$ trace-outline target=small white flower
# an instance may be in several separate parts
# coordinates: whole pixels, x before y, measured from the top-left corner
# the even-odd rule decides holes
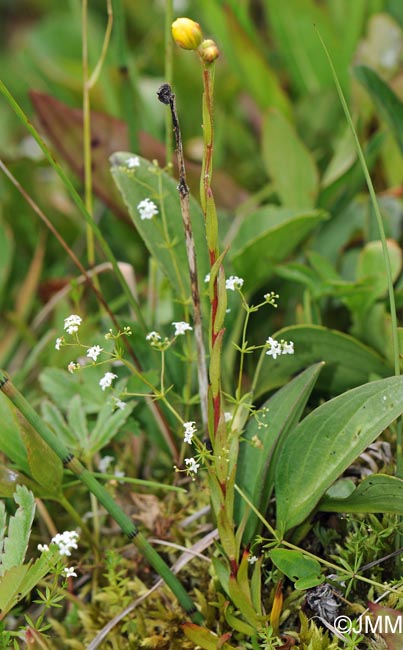
[[[282,351],[280,344],[271,337],[269,337],[266,342],[270,347],[269,348],[266,352],[267,355],[272,356],[274,360],[275,359],[279,356],[281,355]]]
[[[67,332],[68,334],[72,334],[78,331],[78,327],[81,325],[82,321],[81,317],[77,315],[73,314],[72,314],[64,320],[64,328]]]
[[[78,547],[77,543],[79,536],[76,531],[66,531],[58,534],[52,538],[51,543],[57,544],[60,556],[71,556],[71,549],[77,549]]]
[[[115,374],[110,372],[106,372],[99,382],[99,384],[101,387],[103,391],[107,388],[111,386],[113,381],[118,376]]]
[[[257,556],[253,555],[252,555],[248,558],[248,562],[252,565],[258,561],[258,560]]]
[[[61,346],[64,341],[64,337],[58,337],[56,340],[55,345],[55,349],[59,351]]]
[[[100,473],[106,473],[114,459],[111,455],[107,455],[103,457],[99,460],[98,467]]]
[[[229,422],[231,421],[233,416],[231,412],[224,412],[224,418],[225,422]]]
[[[68,364],[67,368],[69,373],[70,372],[72,374],[80,367],[78,363],[77,365],[76,363],[72,361]]]
[[[209,283],[210,281],[210,273],[209,273],[205,275],[204,281],[205,283]]]
[[[138,156],[133,156],[128,159],[127,158],[126,164],[129,169],[130,169],[141,166],[140,165],[140,160]]]
[[[141,219],[144,220],[150,219],[159,212],[157,206],[153,201],[147,198],[140,202],[137,206]]]
[[[49,546],[45,544],[39,544],[38,543],[37,548],[40,552],[45,552],[49,551]]]
[[[97,359],[97,358],[99,355],[103,350],[99,345],[97,345],[90,347],[87,351],[87,352],[86,356],[92,359],[93,359],[94,363]]]
[[[235,291],[236,287],[237,288],[241,289],[244,283],[243,279],[237,276],[230,276],[226,281],[226,289],[229,290]]]
[[[75,572],[74,567],[66,567],[63,571],[66,577],[66,578],[73,577],[77,577],[77,575]]]
[[[193,458],[185,458],[184,461],[187,466],[187,470],[189,473],[193,473],[197,474],[200,464],[196,463],[195,459]]]
[[[187,323],[182,321],[183,322],[172,322],[172,324],[175,328],[175,336],[181,335],[185,334],[185,331],[189,330],[190,332],[193,328]]]
[[[118,398],[115,398],[115,402],[114,403],[116,408],[120,410],[124,410],[126,407],[126,403]]]
[[[294,344],[292,341],[288,342],[284,341],[281,341],[282,354],[294,354]]]
[[[197,431],[194,421],[188,421],[190,422],[185,422],[183,423],[184,431],[184,442],[191,445],[193,436]]]

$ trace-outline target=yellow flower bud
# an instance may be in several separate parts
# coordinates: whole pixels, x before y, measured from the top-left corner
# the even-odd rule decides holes
[[[202,59],[205,63],[213,63],[219,56],[219,50],[215,42],[211,38],[203,41],[200,45],[199,50],[200,55]]]
[[[175,20],[172,25],[172,34],[174,39],[177,44],[184,49],[191,50],[195,50],[200,46],[203,37],[200,25],[196,22],[188,18],[182,17]]]

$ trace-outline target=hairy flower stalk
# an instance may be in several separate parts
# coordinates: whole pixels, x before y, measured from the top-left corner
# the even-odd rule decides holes
[[[97,480],[92,473],[85,468],[81,463],[50,430],[33,408],[1,370],[0,372],[0,389],[37,432],[50,448],[55,452],[62,462],[64,467],[75,474],[104,507],[111,516],[118,524],[121,529],[134,544],[170,588],[191,620],[201,625],[204,619],[197,609],[182,585],[177,578],[135,525],[130,517],[126,515],[113,498]]]

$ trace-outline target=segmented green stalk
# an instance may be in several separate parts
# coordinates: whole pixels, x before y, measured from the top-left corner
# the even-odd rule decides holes
[[[203,618],[180,582],[160,556],[149,543],[133,522],[117,504],[111,496],[97,480],[65,446],[61,441],[57,439],[37,413],[4,373],[0,370],[0,389],[10,400],[53,451],[57,454],[64,466],[77,476],[97,498],[121,529],[145,557],[149,563],[171,589],[186,613],[194,623],[203,624]]]

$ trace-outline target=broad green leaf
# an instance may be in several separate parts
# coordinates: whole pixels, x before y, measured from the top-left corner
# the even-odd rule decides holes
[[[304,209],[311,208],[315,205],[319,187],[319,178],[317,169],[312,156],[288,120],[280,113],[274,110],[269,110],[264,118],[263,129],[263,159],[267,171],[283,206],[298,209]]]
[[[177,186],[177,181],[160,168],[139,156],[140,165],[133,168],[128,167],[128,161],[132,158],[132,154],[119,152],[111,157],[111,172],[126,204],[133,222],[152,256],[156,261],[169,281],[177,296],[184,300],[188,299],[190,292],[189,278],[183,225]],[[190,204],[192,227],[196,247],[199,283],[203,286],[204,278],[209,269],[203,216],[200,205],[190,196]],[[141,219],[137,205],[148,197],[158,207],[158,213],[150,219]],[[166,230],[163,222],[165,218]]]
[[[364,479],[357,487],[354,491],[344,498],[335,498],[327,493],[319,504],[319,510],[329,512],[347,512],[370,513],[389,513],[403,515],[403,480],[393,476],[379,474],[375,474]]]
[[[6,571],[23,563],[28,545],[31,529],[35,511],[35,502],[33,494],[24,486],[17,485],[14,495],[14,500],[18,507],[15,514],[10,517],[8,525],[8,534],[5,538],[3,551],[0,557],[0,575],[4,575]]]
[[[281,356],[275,360],[268,357],[263,364],[259,380],[257,394],[260,395],[286,383],[291,376],[317,361],[324,361],[325,365],[317,382],[317,387],[331,394],[341,393],[349,389],[367,382],[372,378],[389,377],[393,372],[393,368],[373,350],[352,337],[346,334],[320,326],[308,326],[302,325],[284,328],[273,335],[276,339],[292,340],[294,344],[295,354]]]
[[[45,489],[51,497],[56,498],[61,495],[61,486],[63,474],[63,466],[61,461],[57,455],[47,444],[39,434],[23,417],[21,420],[21,434],[25,447],[27,451],[30,474],[35,481]]]
[[[283,573],[295,583],[296,589],[310,589],[322,583],[325,578],[321,574],[321,564],[316,560],[303,554],[303,552],[292,550],[276,548],[270,551],[269,556],[272,561],[277,567]]]
[[[68,427],[75,440],[75,448],[88,450],[88,443],[89,435],[86,416],[82,400],[81,395],[75,395],[70,402],[68,408],[67,413]],[[111,405],[109,404],[109,414],[111,411]],[[104,406],[101,408],[105,408],[105,404]]]
[[[335,182],[345,174],[353,165],[357,158],[355,141],[349,125],[346,125],[345,129],[340,138],[336,141],[334,153],[325,171],[321,180],[321,184],[322,190]]]
[[[354,68],[354,74],[367,90],[373,101],[379,114],[386,122],[391,129],[394,135],[402,153],[403,153],[403,104],[395,93],[381,78],[374,70],[366,66],[358,66]]]
[[[277,524],[279,528],[287,530],[303,522],[317,505],[319,501],[329,487],[357,457],[370,444],[403,412],[403,377],[391,377],[369,383],[342,394],[319,407],[306,417],[287,438],[280,453],[276,468],[275,485],[277,509]]]
[[[282,445],[288,434],[299,421],[314,385],[323,366],[321,362],[304,371],[279,390],[260,407],[261,412],[250,420],[244,433],[239,452],[236,483],[250,499],[259,512],[264,516],[267,510],[269,501],[274,485],[274,469],[277,457]],[[256,528],[260,525],[256,514],[250,511],[242,541],[247,544],[256,533]],[[235,520],[240,523],[246,510],[247,506],[237,492],[235,503]],[[257,446],[252,443],[256,438],[260,440],[261,445]]]
[[[250,214],[244,219],[236,236],[233,241],[230,255],[232,263],[237,274],[244,278],[246,291],[253,291],[264,284],[274,273],[274,266],[289,256],[301,243],[318,224],[328,217],[324,211],[308,210],[304,211],[270,206],[265,206]]]
[[[27,453],[21,438],[20,429],[16,413],[9,399],[0,391],[0,410],[1,416],[0,439],[0,451],[8,457],[10,461],[20,469],[29,474],[29,467]]]

